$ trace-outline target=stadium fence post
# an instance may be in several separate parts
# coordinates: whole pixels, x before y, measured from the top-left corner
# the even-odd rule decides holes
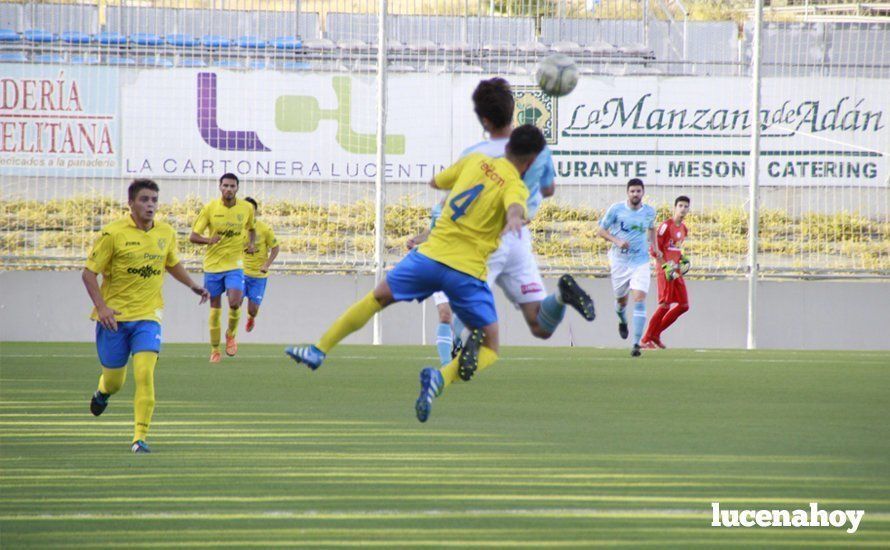
[[[761,124],[760,119],[761,89],[761,57],[762,49],[761,38],[763,7],[763,0],[755,0],[754,21],[751,64],[752,70],[751,136],[749,202],[748,245],[748,307],[747,330],[747,350],[756,349],[756,302],[758,271],[758,241],[759,219],[758,215],[759,199],[759,165]]]
[[[384,228],[385,202],[384,179],[386,128],[386,80],[387,58],[386,28],[387,0],[378,0],[377,83],[377,133],[376,137],[377,157],[377,168],[375,180],[375,286],[380,282],[383,276],[384,265],[385,241]],[[382,345],[382,320],[379,312],[374,316],[373,329],[373,345]]]

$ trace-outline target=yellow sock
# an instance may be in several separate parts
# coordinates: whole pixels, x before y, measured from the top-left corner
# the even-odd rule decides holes
[[[230,308],[228,315],[228,326],[227,335],[233,337],[236,335],[239,320],[241,311],[240,308]]]
[[[209,322],[210,334],[210,342],[213,349],[218,350],[220,345],[221,333],[221,308],[215,308],[211,307],[210,310]]]
[[[459,356],[454,358],[451,362],[439,369],[444,379],[444,383],[446,387],[452,383],[460,380],[459,375]],[[498,360],[498,356],[494,351],[487,347],[481,346],[479,352],[479,356],[477,369],[477,373],[493,364]]]
[[[111,369],[103,367],[103,372],[99,379],[98,390],[104,394],[110,395],[119,392],[125,381],[127,368],[126,366],[119,368]]]
[[[382,308],[373,295],[373,293],[368,293],[366,296],[354,304],[335,321],[321,338],[316,347],[326,354],[343,339],[350,334],[360,329],[372,318],[375,313],[379,312]]]
[[[145,440],[149,429],[155,404],[154,377],[154,370],[158,355],[153,352],[139,352],[134,355],[133,362],[134,378],[136,386],[134,400],[134,415],[135,421],[133,441]]]

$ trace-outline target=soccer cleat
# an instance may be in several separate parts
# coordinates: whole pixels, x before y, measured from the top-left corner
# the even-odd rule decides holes
[[[622,339],[627,339],[629,333],[628,331],[628,327],[627,323],[619,323],[618,327],[619,335]]]
[[[588,321],[592,321],[596,318],[594,303],[588,294],[579,286],[571,275],[565,274],[560,277],[558,284],[561,298],[563,303],[571,306],[575,309]]]
[[[666,349],[666,347],[659,338],[652,338],[652,340],[651,340],[658,348],[662,349]]]
[[[634,345],[631,351],[631,356],[634,357],[640,357],[641,355],[641,348],[639,344],[634,344]]]
[[[138,440],[133,442],[131,446],[131,451],[136,454],[146,454],[151,453],[151,450],[143,440]]]
[[[255,323],[255,318],[249,316],[245,326],[245,328],[246,332],[250,332],[254,329]]]
[[[230,336],[228,332],[226,334],[226,341],[225,350],[227,355],[231,357],[235,356],[237,352],[238,346],[234,336]]]
[[[461,352],[463,348],[463,343],[461,338],[458,336],[453,339],[453,342],[451,352],[451,358],[453,359],[458,356]]]
[[[426,367],[420,371],[420,382],[421,386],[420,393],[415,404],[415,410],[417,418],[421,423],[426,422],[429,416],[433,399],[441,395],[444,384],[444,380],[441,373],[437,369],[430,367]]]
[[[212,363],[219,363],[221,360],[221,354],[219,350],[214,348],[211,352],[209,362]]]
[[[483,334],[480,329],[471,329],[469,338],[464,344],[458,360],[458,373],[460,378],[464,381],[469,381],[474,374],[478,366],[479,350],[482,342]]]
[[[319,368],[322,364],[327,355],[312,344],[307,346],[297,346],[286,348],[285,353],[295,361],[306,365],[313,371]]]
[[[655,344],[655,342],[651,340],[645,340],[643,342],[642,340],[640,347],[643,349],[651,350],[658,349],[660,348]]]
[[[98,390],[93,394],[90,403],[90,409],[91,413],[95,416],[100,416],[104,411],[108,404],[108,400],[111,394],[105,394]]]

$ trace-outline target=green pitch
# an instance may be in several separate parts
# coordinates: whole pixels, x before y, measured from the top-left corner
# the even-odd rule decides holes
[[[132,426],[132,378],[100,419],[88,414],[88,400],[99,376],[92,345],[2,344],[0,360],[0,547],[131,547],[149,546],[316,547],[579,547],[610,545],[676,547],[860,545],[890,545],[890,353],[691,351],[649,352],[635,361],[623,350],[513,348],[504,350],[502,361],[467,384],[452,386],[434,405],[430,421],[423,426],[413,418],[418,369],[433,361],[434,348],[342,346],[315,374],[286,360],[280,346],[242,346],[238,358],[208,365],[205,346],[167,345],[157,369],[158,402],[149,441],[154,453],[137,457],[128,452]],[[865,509],[865,516],[855,535],[836,528],[711,528],[713,501],[725,509],[798,509],[817,501],[822,509]]]

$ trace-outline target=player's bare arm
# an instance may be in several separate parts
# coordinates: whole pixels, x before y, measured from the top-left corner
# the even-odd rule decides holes
[[[190,289],[192,292],[201,297],[199,304],[203,304],[210,299],[209,291],[196,283],[193,280],[183,266],[182,262],[180,262],[175,265],[166,269],[174,279],[181,283]]]
[[[627,241],[620,239],[613,235],[604,228],[600,226],[597,231],[597,235],[602,238],[614,244],[625,251],[629,248],[629,244]]]
[[[117,322],[114,316],[121,312],[109,308],[102,297],[97,274],[85,268],[82,273],[82,279],[88,294],[93,303],[96,308],[98,320],[106,329],[113,331],[117,331]]]
[[[202,235],[193,231],[190,235],[189,240],[192,243],[202,245],[211,245],[215,244],[221,240],[220,235],[216,234],[212,235],[209,237],[205,237]]]
[[[555,195],[555,181],[552,181],[549,187],[542,187],[540,191],[543,198],[549,198]]]
[[[256,251],[255,243],[256,239],[256,233],[255,229],[250,229],[248,232],[248,244],[246,250],[247,254],[254,254]]]
[[[428,228],[416,235],[408,238],[406,242],[407,249],[410,250],[426,241],[430,233],[430,228]]]
[[[274,261],[277,257],[280,251],[280,246],[277,245],[270,249],[269,257],[260,269],[261,273],[267,273],[270,267]]]
[[[659,246],[655,228],[651,226],[648,230],[649,243],[650,242],[652,247],[652,251],[654,255],[660,262],[664,260],[663,252],[661,251]]]
[[[525,210],[524,206],[518,203],[513,203],[508,207],[506,215],[506,223],[502,235],[505,235],[511,232],[515,233],[517,237],[521,237],[521,229],[526,222],[525,217]]]

